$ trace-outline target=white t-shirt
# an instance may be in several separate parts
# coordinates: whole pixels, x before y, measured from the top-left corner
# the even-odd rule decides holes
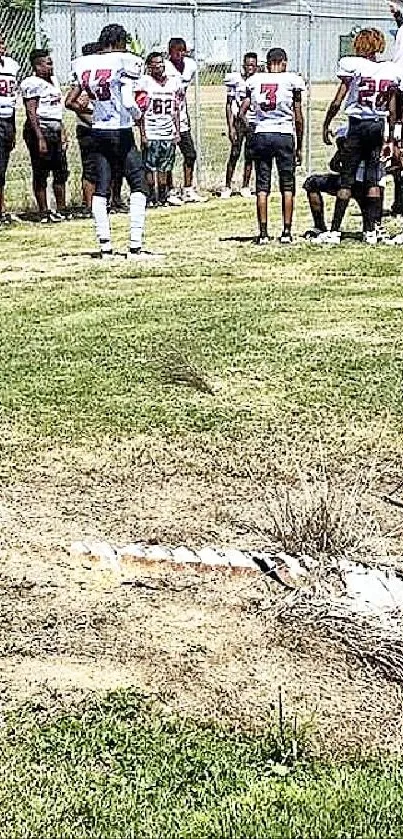
[[[144,113],[146,139],[151,140],[174,140],[177,132],[175,116],[179,111],[184,94],[179,75],[166,77],[163,84],[149,75],[142,76],[135,86],[135,94],[145,95],[147,104]]]
[[[271,133],[294,134],[294,92],[305,90],[305,83],[302,77],[293,72],[270,73],[265,72],[255,74],[247,80],[247,93],[251,100],[251,106],[256,114],[256,133]]]
[[[24,100],[35,98],[39,100],[37,108],[37,115],[40,121],[54,121],[61,122],[63,117],[63,112],[62,93],[58,81],[54,76],[50,82],[35,75],[31,75],[21,82],[21,92]]]
[[[240,72],[234,72],[226,75],[224,82],[227,93],[227,100],[231,107],[231,112],[236,118],[239,114],[242,103],[246,97],[247,93],[247,85],[252,76],[247,81]],[[256,115],[251,106],[246,113],[246,119],[249,124],[254,124],[256,121]]]
[[[348,84],[349,88],[344,110],[348,116],[363,120],[388,116],[388,91],[392,88],[398,89],[402,82],[402,75],[397,64],[390,61],[375,62],[365,58],[357,57],[345,57],[340,60],[337,74],[340,79]]]
[[[128,52],[123,53],[117,51],[77,58],[72,64],[72,75],[78,85],[89,94],[93,104],[93,128],[99,130],[124,129],[132,127],[133,119],[138,119],[141,114],[135,103],[133,91],[135,80],[139,78],[140,68],[138,57]]]
[[[184,133],[190,130],[190,122],[187,108],[186,97],[187,91],[196,74],[197,66],[196,62],[191,58],[186,56],[184,59],[183,68],[181,72],[177,70],[177,69],[170,59],[167,59],[165,63],[165,72],[168,78],[179,74],[179,76],[184,94],[180,109],[180,133]]]
[[[397,31],[396,35],[394,48],[393,55],[393,62],[399,63],[403,64],[403,26],[400,26]]]
[[[15,60],[8,56],[4,56],[2,62],[0,58],[0,118],[9,118],[13,116],[16,106],[17,75],[19,70],[19,65]]]

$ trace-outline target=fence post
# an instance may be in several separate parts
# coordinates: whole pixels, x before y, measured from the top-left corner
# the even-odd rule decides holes
[[[192,15],[193,13],[193,38],[194,56],[196,64],[195,83],[195,125],[196,147],[197,156],[196,165],[196,175],[198,185],[201,185],[202,179],[202,151],[201,128],[200,86],[199,63],[199,38],[198,25],[199,13],[197,0],[193,0]]]
[[[34,13],[35,40],[35,48],[40,49],[42,45],[41,30],[41,0],[35,0]]]
[[[306,168],[309,174],[311,172],[312,164],[312,43],[313,17],[312,9],[308,6],[308,31],[307,54],[307,129],[306,152]]]
[[[70,7],[70,41],[71,61],[74,61],[77,55],[77,41],[76,18],[76,12],[72,5]]]

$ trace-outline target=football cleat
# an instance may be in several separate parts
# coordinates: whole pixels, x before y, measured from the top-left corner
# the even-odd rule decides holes
[[[322,233],[328,231],[324,231],[318,228],[308,229],[303,235],[303,238],[308,241],[315,239]]]
[[[266,236],[259,236],[256,240],[256,244],[259,246],[265,246],[269,244],[269,238]]]
[[[209,200],[206,196],[202,196],[198,193],[194,187],[184,187],[182,191],[182,199],[184,203],[203,203]]]
[[[159,260],[163,258],[165,254],[142,250],[141,248],[130,248],[127,254],[127,259],[137,262],[146,261]]]
[[[363,234],[363,241],[365,244],[372,245],[378,245],[378,240],[377,233],[374,229],[374,231],[365,231]]]
[[[172,192],[170,192],[167,197],[166,203],[171,206],[177,207],[182,206],[183,203],[181,199],[176,193]]]
[[[240,196],[245,199],[249,199],[253,198],[252,192],[251,191],[249,187],[242,187],[240,190]]]
[[[40,219],[40,223],[42,224],[46,224],[59,223],[63,221],[63,217],[58,213],[52,211],[48,211],[42,215]]]
[[[395,245],[403,245],[403,233],[397,235],[390,241]]]
[[[339,245],[341,241],[341,231],[327,231],[320,233],[317,237],[312,239],[311,243],[315,245]]]
[[[228,199],[231,198],[232,194],[232,189],[228,187],[225,187],[220,193],[220,198],[224,199]]]
[[[282,244],[292,244],[292,236],[290,231],[283,231],[279,239],[279,243]]]

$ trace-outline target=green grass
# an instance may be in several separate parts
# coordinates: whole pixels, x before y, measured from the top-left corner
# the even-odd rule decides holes
[[[402,406],[401,376],[403,353],[401,334],[402,295],[399,250],[380,248],[374,251],[354,243],[329,252],[302,245],[285,250],[275,245],[263,253],[251,244],[227,241],[232,235],[254,233],[254,204],[240,201],[225,206],[217,200],[202,208],[150,214],[148,241],[168,252],[161,266],[135,268],[120,261],[107,268],[84,255],[94,245],[91,222],[76,222],[44,231],[33,225],[11,230],[0,263],[0,365],[2,382],[1,415],[4,428],[3,447],[17,446],[16,457],[54,445],[74,444],[91,445],[95,441],[132,439],[137,435],[174,437],[242,442],[247,457],[248,445],[309,446],[320,430],[329,449],[337,454],[351,435],[353,444],[370,449],[384,422],[390,446],[400,446]],[[203,373],[216,390],[213,396],[180,384],[167,384],[165,373],[172,353],[179,352]],[[116,243],[125,245],[127,219],[114,219]]]
[[[283,738],[268,716],[266,733],[259,735],[221,727],[217,724],[166,717],[131,692],[117,692],[96,705],[38,722],[33,709],[6,717],[0,733],[0,813],[3,835],[10,839],[168,839],[336,839],[400,839],[403,828],[402,799],[403,781],[401,765],[390,761],[353,761],[335,764],[312,761],[307,752],[294,764],[286,750],[290,743],[288,731]]]

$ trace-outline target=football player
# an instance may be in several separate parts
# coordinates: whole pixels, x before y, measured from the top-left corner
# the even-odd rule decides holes
[[[403,63],[403,14],[400,8],[392,3],[390,8],[398,28],[396,35],[395,46],[393,54],[393,61],[397,63],[402,69]],[[403,187],[402,174],[399,167],[393,174],[394,184],[394,200],[391,209],[391,214],[395,216],[398,215],[403,215]],[[403,98],[403,93],[399,90],[397,94],[396,113],[396,123],[395,138],[402,139]]]
[[[97,156],[95,193],[92,202],[92,210],[102,258],[109,258],[113,255],[109,220],[107,208],[107,196],[110,191],[112,175],[121,166],[130,188],[130,243],[127,258],[139,259],[145,256],[142,252],[142,242],[145,219],[146,197],[146,187],[142,157],[135,144],[132,128],[133,120],[141,119],[141,112],[134,100],[134,84],[139,76],[139,66],[137,58],[126,51],[127,34],[124,28],[117,24],[110,24],[103,29],[99,38],[99,54],[88,56],[86,66],[81,59],[72,65],[76,78],[76,85],[69,93],[65,104],[80,114],[81,109],[80,98],[84,90],[93,103],[93,115],[92,130]]]
[[[80,151],[82,167],[82,191],[84,208],[91,216],[92,199],[95,191],[96,175],[96,164],[97,160],[95,144],[92,130],[93,106],[88,94],[84,91],[81,96],[80,103],[82,106],[81,112],[76,112],[77,121],[76,130],[76,135]],[[87,64],[87,57],[98,53],[99,49],[98,42],[85,44],[82,48],[82,57],[81,62],[86,68]],[[74,71],[72,75],[72,86],[76,86],[79,67],[79,58],[75,63]]]
[[[385,37],[378,29],[368,28],[360,31],[354,41],[355,57],[341,58],[338,73],[340,84],[335,96],[328,109],[323,126],[323,139],[326,144],[331,145],[330,125],[346,98],[345,110],[349,119],[347,136],[341,156],[340,180],[330,232],[324,232],[313,240],[313,244],[339,244],[341,239],[340,229],[350,198],[357,168],[361,160],[365,161],[366,176],[367,229],[363,239],[369,244],[377,244],[376,223],[380,216],[381,194],[379,183],[381,158],[392,157],[396,112],[396,92],[401,80],[397,65],[389,61],[377,61],[375,57],[385,49]],[[383,143],[386,131],[387,144]]]
[[[184,94],[181,104],[180,113],[180,140],[178,145],[183,157],[184,185],[182,192],[182,201],[187,202],[206,202],[206,197],[200,195],[193,186],[193,178],[197,155],[192,136],[186,98],[187,91],[196,74],[197,66],[195,61],[187,55],[187,47],[184,38],[171,38],[168,47],[168,58],[165,64],[165,70],[168,77],[179,74]],[[168,190],[173,191],[172,172],[168,176]]]
[[[304,120],[302,110],[302,92],[305,87],[304,80],[297,73],[287,72],[287,56],[283,48],[271,48],[267,54],[267,72],[257,73],[248,80],[247,95],[241,106],[241,115],[245,118],[250,106],[256,112],[256,126],[252,142],[252,152],[256,169],[257,214],[259,229],[258,244],[264,245],[268,243],[267,213],[268,197],[270,195],[273,160],[277,166],[282,203],[283,230],[280,239],[280,243],[287,244],[292,242],[291,230],[293,213],[295,189],[295,165],[301,162]]]
[[[66,205],[65,186],[68,178],[68,172],[66,155],[67,137],[62,123],[63,115],[62,93],[58,82],[53,74],[53,61],[47,49],[35,49],[30,53],[30,58],[33,74],[21,82],[21,89],[26,111],[26,121],[24,126],[23,135],[30,154],[33,176],[33,188],[39,211],[41,223],[61,222],[65,217]],[[49,209],[47,199],[47,182],[51,171],[53,176],[53,188],[56,201],[57,212],[53,212]]]
[[[329,164],[329,172],[319,174],[315,173],[310,175],[303,184],[303,189],[306,191],[314,225],[312,230],[307,231],[305,238],[309,240],[315,238],[322,232],[327,231],[323,194],[336,196],[340,185],[341,153],[345,141],[346,131],[341,129],[336,139],[337,149]],[[361,161],[355,174],[355,179],[352,188],[352,196],[357,202],[362,214],[363,219],[364,231],[366,230],[365,172],[365,163]],[[380,217],[377,222],[380,223]]]
[[[227,91],[226,110],[226,117],[229,137],[231,144],[231,148],[226,170],[225,188],[221,193],[221,198],[230,198],[232,194],[232,181],[237,163],[241,154],[243,143],[244,145],[244,163],[243,182],[240,193],[243,198],[251,198],[251,192],[249,187],[252,170],[251,142],[255,127],[255,114],[251,109],[247,112],[245,120],[240,117],[240,109],[242,102],[246,95],[246,81],[257,72],[258,65],[257,54],[253,52],[247,52],[243,60],[243,73],[231,73],[226,76],[224,82]]]
[[[16,134],[16,121],[15,117],[16,103],[17,77],[19,66],[15,60],[6,54],[6,44],[3,36],[0,32],[0,223],[9,223],[13,220],[10,214],[5,213],[4,196],[6,174],[11,152],[15,148]]]
[[[179,206],[182,202],[174,194],[168,195],[167,186],[167,177],[174,167],[176,144],[180,139],[179,111],[183,92],[179,74],[167,77],[162,53],[152,51],[146,59],[147,72],[135,86],[135,99],[141,105],[143,103],[143,116],[140,123],[141,142],[149,192],[149,204],[153,206],[170,204]],[[155,177],[157,180],[158,198],[156,192]]]

